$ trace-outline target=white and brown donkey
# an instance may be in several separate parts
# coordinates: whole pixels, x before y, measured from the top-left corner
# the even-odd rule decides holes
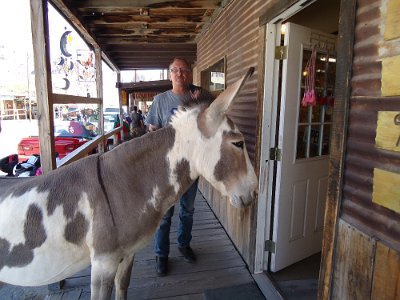
[[[229,196],[233,205],[239,208],[248,206],[256,197],[257,179],[246,150],[243,136],[225,113],[245,80],[252,72],[251,68],[239,81],[233,84],[208,106],[201,103],[185,109],[180,109],[173,118],[171,125],[120,145],[109,152],[99,155],[92,155],[42,176],[23,179],[13,178],[0,179],[0,281],[16,285],[33,286],[48,284],[64,279],[91,264],[91,299],[109,299],[115,282],[117,299],[126,298],[134,256],[151,238],[165,212],[174,204],[200,174],[223,194]]]

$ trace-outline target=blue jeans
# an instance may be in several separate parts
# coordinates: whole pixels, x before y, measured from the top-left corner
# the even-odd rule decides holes
[[[178,246],[181,247],[189,246],[192,238],[191,234],[193,221],[194,207],[194,202],[197,190],[198,184],[198,178],[189,188],[183,195],[180,199],[180,203],[179,222],[177,234],[178,240]],[[174,213],[174,205],[167,212],[164,216],[157,231],[155,235],[155,252],[156,256],[163,257],[168,257],[169,253],[170,240],[169,236],[172,217]]]

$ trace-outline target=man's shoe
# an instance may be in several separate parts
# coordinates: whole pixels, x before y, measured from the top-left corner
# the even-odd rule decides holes
[[[196,256],[191,247],[189,246],[185,246],[187,247],[178,247],[179,250],[184,257],[185,261],[190,263],[194,263],[196,260]]]
[[[159,276],[163,276],[167,275],[168,269],[168,257],[160,257],[156,256],[156,271]]]

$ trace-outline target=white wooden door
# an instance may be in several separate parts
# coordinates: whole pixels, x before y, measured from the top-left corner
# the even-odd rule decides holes
[[[328,176],[329,144],[332,127],[333,93],[335,73],[335,60],[334,56],[335,36],[325,34],[291,23],[286,23],[286,33],[284,37],[284,43],[287,47],[287,58],[282,61],[282,76],[279,119],[278,140],[278,147],[281,151],[281,159],[277,163],[273,227],[272,239],[275,243],[275,252],[271,256],[270,271],[274,272],[282,269],[311,255],[321,251],[322,232]],[[311,54],[312,45],[316,45],[317,50],[316,73],[316,91],[319,96],[316,106],[302,107],[301,102],[304,90],[305,66]]]

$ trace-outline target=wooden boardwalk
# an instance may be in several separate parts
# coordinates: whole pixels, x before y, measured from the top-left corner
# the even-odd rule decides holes
[[[193,238],[191,245],[198,257],[196,264],[190,264],[184,261],[177,248],[176,237],[176,231],[179,208],[176,208],[171,229],[171,248],[169,262],[169,274],[165,277],[157,277],[155,270],[155,259],[153,249],[153,242],[136,255],[128,295],[128,299],[170,299],[183,300],[188,299],[193,300],[204,299],[204,291],[227,287],[234,287],[240,285],[254,284],[254,281],[242,259],[211,210],[202,195],[198,192],[196,198],[196,209],[194,217]],[[90,267],[67,279],[62,289],[57,291],[49,291],[47,286],[28,288],[16,287],[0,283],[0,299],[58,299],[67,300],[90,299]]]

